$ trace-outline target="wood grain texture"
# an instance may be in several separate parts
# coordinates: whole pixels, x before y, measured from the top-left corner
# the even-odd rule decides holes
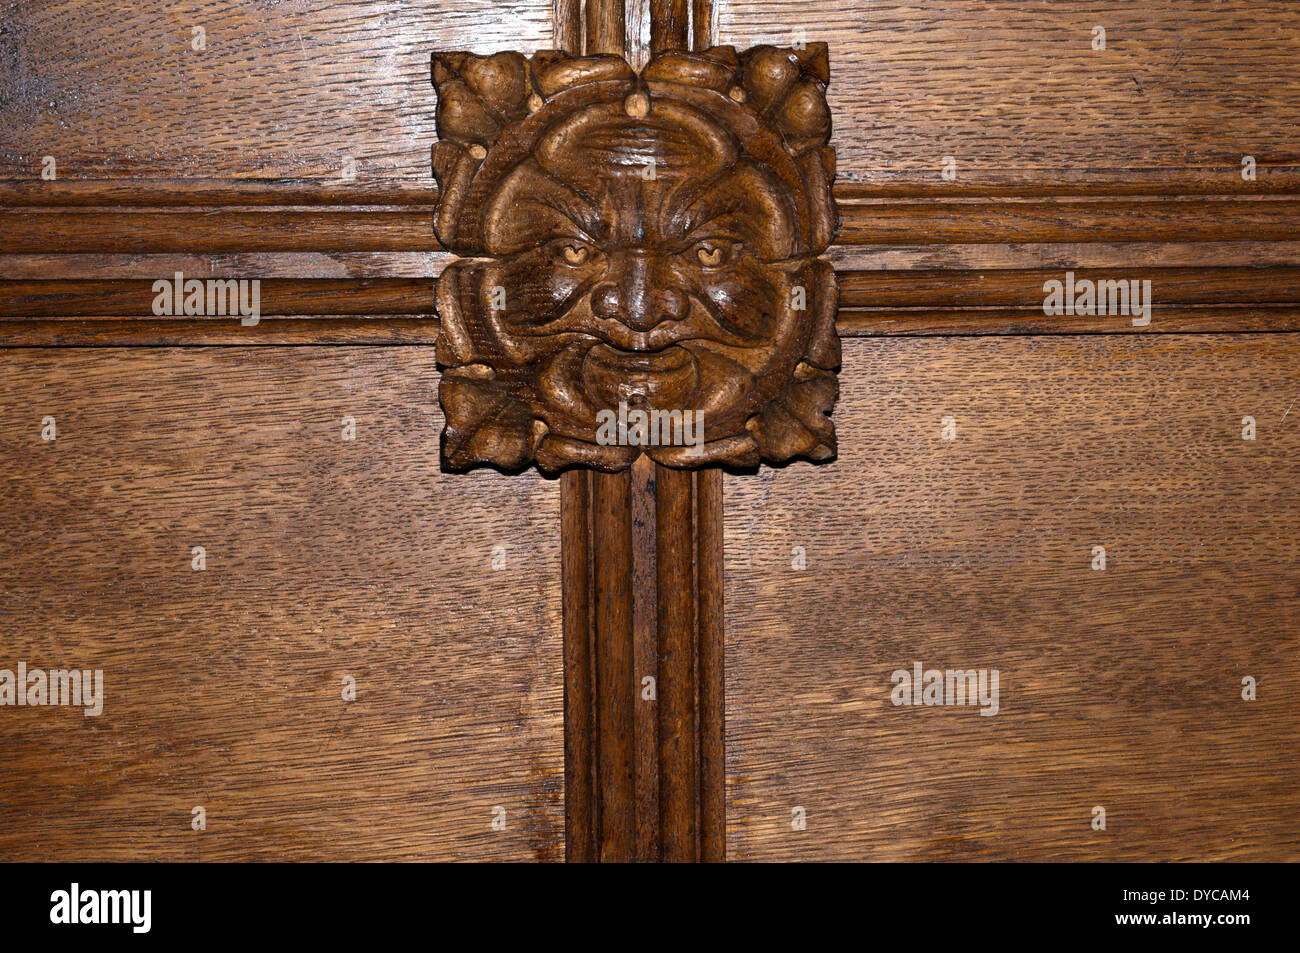
[[[650,50],[653,55],[668,50],[692,50],[691,15],[691,5],[689,0],[649,0],[650,28]],[[701,49],[706,47],[700,46],[694,48]]]
[[[437,467],[436,369],[430,349],[303,348],[206,350],[54,350],[0,352],[0,668],[77,666],[104,669],[105,711],[97,719],[66,708],[0,708],[0,858],[7,860],[304,860],[559,859],[563,852],[558,486],[536,477],[446,476]],[[191,831],[191,808],[206,806],[208,830]],[[191,546],[206,547],[206,571],[191,570]],[[42,416],[56,418],[57,440],[41,441]],[[356,701],[340,698],[346,674],[357,678]],[[345,415],[356,419],[356,441],[340,439]],[[490,827],[497,806],[505,808],[505,831]],[[495,546],[503,546],[504,570],[492,570]]]
[[[261,0],[191,0],[165,4],[115,0],[33,0],[7,8],[0,40],[0,87],[7,90],[0,132],[0,178],[39,178],[43,156],[55,156],[60,178],[310,178],[336,180],[351,172],[361,179],[388,178],[428,183],[428,150],[434,138],[434,94],[428,83],[429,49],[547,48],[554,43],[550,5],[541,0],[504,6],[494,0],[413,0],[341,3],[294,0],[274,5]],[[193,27],[205,29],[206,50],[192,50]]]
[[[199,0],[167,14],[111,0],[77,6],[78,31],[63,31],[70,4],[43,0],[9,11],[0,43],[0,75],[9,78],[0,132],[0,274],[10,278],[143,277],[194,268],[239,277],[435,277],[447,261],[426,227],[436,195],[426,170],[436,97],[423,78],[428,49],[580,48],[586,15],[624,31],[624,48],[639,66],[658,26],[678,36],[684,4],[601,0],[584,11],[577,0],[502,10],[488,1],[280,5],[273,26],[256,0],[217,5]],[[1297,262],[1300,149],[1295,136],[1297,12],[1292,4],[1256,3],[1245,18],[1231,4],[1113,2],[1071,12],[1046,2],[851,3],[826,12],[810,0],[715,5],[695,0],[689,18],[694,44],[790,42],[793,28],[832,44],[836,66],[830,89],[847,244],[832,251],[842,267],[1035,267],[1051,259],[1075,267],[1132,254],[1131,267]],[[990,314],[976,320],[931,306],[873,323],[880,333],[1031,333],[1052,328]],[[82,338],[25,328],[17,336],[32,343],[184,343],[206,340],[193,328],[133,334],[94,324]],[[1219,309],[1180,317],[1177,330],[1239,331],[1290,327],[1283,315]],[[203,25],[211,39],[205,52],[188,47],[191,26]],[[349,330],[350,340],[399,343],[368,328]],[[1259,163],[1255,181],[1242,181],[1240,159],[1250,153]],[[44,155],[58,159],[59,179],[38,179]],[[1091,28],[1108,29],[1108,50],[1091,50]],[[944,154],[958,160],[956,180],[939,176]]]
[[[90,316],[60,319],[0,320],[0,348],[88,347],[251,346],[346,345],[388,346],[397,345],[434,345],[438,331],[437,321],[415,318],[396,318],[380,315],[350,315],[323,317],[264,318],[257,326],[245,327],[234,319],[161,319],[149,320]]]
[[[260,313],[267,316],[288,315],[433,315],[435,282],[424,279],[389,278],[385,279],[270,279],[259,282]],[[82,315],[150,317],[157,294],[150,280],[43,281],[0,282],[0,318],[23,317],[55,318]],[[206,320],[220,320],[223,316],[215,315]]]
[[[845,309],[838,314],[837,327],[841,337],[936,336],[977,336],[1109,334],[1214,334],[1291,332],[1300,330],[1300,309],[1293,305],[1223,306],[1187,306],[1174,304],[1156,306],[1150,325],[1136,326],[1131,317],[1100,315],[1044,315],[1041,309],[978,308],[960,309]]]
[[[714,45],[717,32],[718,5],[712,0],[691,0],[691,49],[705,49]]]
[[[723,685],[722,471],[685,471],[657,466],[644,456],[631,469],[613,474],[571,469],[562,475],[566,730],[566,796],[568,860],[584,862],[724,860]]]
[[[809,44],[796,49],[714,47],[706,50],[660,52],[638,71],[623,56],[508,52],[486,56],[457,51],[433,53],[432,74],[440,99],[433,167],[441,192],[434,225],[443,245],[465,258],[448,266],[438,278],[440,401],[446,417],[443,464],[458,471],[486,465],[512,471],[535,465],[547,473],[578,465],[610,472],[625,470],[644,452],[658,464],[681,468],[827,458],[835,452],[831,412],[839,354],[835,325],[836,280],[822,256],[834,238],[836,223],[825,89],[829,68],[825,45]],[[652,8],[651,39],[669,28],[670,9]],[[588,47],[594,27],[607,14],[588,3]],[[707,434],[695,423],[707,411]]]
[[[693,477],[688,471],[660,471],[655,482],[658,697],[657,709],[662,757],[659,763],[659,813],[662,826],[662,859],[671,862],[695,861],[699,834],[696,815],[699,782],[697,746],[698,736],[696,706],[697,669],[696,648],[698,633],[695,615],[697,600]]]
[[[1300,860],[1296,696],[1300,686],[1300,510],[1293,491],[1300,482],[1300,340],[1279,336],[847,341],[839,417],[846,430],[839,461],[812,474],[802,466],[727,479],[727,670],[728,848],[731,859],[988,860]],[[928,667],[1000,669],[1000,713],[987,718],[971,707],[893,707],[890,674],[917,661]],[[1258,701],[1239,696],[1247,674],[1259,680]],[[956,441],[940,440],[943,416],[955,417]],[[1089,828],[1097,805],[1108,811],[1107,831]],[[1257,419],[1257,440],[1242,440],[1242,417]],[[807,830],[792,830],[793,808],[807,810]],[[1107,569],[1091,569],[1096,545],[1106,547]],[[805,547],[806,570],[792,569],[795,545]]]
[[[1268,188],[1275,177],[1295,187],[1300,178],[1300,132],[1293,120],[1300,107],[1295,65],[1300,58],[1300,8],[1289,2],[1205,3],[1194,0],[1125,0],[1079,5],[1040,0],[886,0],[828,5],[820,0],[735,0],[721,5],[718,41],[743,47],[764,42],[789,44],[793,29],[804,29],[808,40],[831,44],[836,72],[830,87],[841,180],[895,192],[919,185],[941,185],[942,157],[954,156],[960,186],[1031,188],[1064,184],[1087,187],[1140,182],[1148,189],[1215,187],[1242,192]],[[1242,182],[1240,161],[1247,153],[1257,158],[1257,182]],[[1092,50],[1092,28],[1105,27],[1107,50]]]
[[[592,576],[591,481],[587,471],[571,470],[561,475],[561,516],[564,689],[565,841],[567,862],[591,862],[596,859],[600,841],[596,769],[597,729],[594,660],[594,580]]]
[[[553,33],[555,49],[576,53],[581,53],[583,49],[583,36],[585,15],[582,6],[582,0],[553,0]]]
[[[584,50],[587,55],[596,55],[605,54],[623,57],[625,50],[626,25],[624,0],[583,0],[585,21]]]
[[[1065,280],[1066,268],[840,270],[837,327],[842,336],[889,335],[1069,333],[1167,333],[1296,330],[1300,299],[1300,268],[1295,266],[1127,267],[1116,259],[1114,267],[1069,269],[1078,281],[1151,281],[1152,322],[1135,327],[1129,315],[1043,315],[1044,283]],[[271,279],[260,282],[260,300],[266,328],[243,328],[230,316],[152,319],[153,281],[146,279],[0,281],[0,344],[175,343],[293,343],[319,333],[321,343],[344,340],[354,343],[435,343],[437,335],[433,280],[403,278],[325,279]],[[292,316],[308,324],[273,321],[276,316]]]
[[[264,252],[347,252],[440,251],[441,247],[431,231],[431,214],[426,210],[403,208],[395,210],[325,210],[274,207],[247,209],[162,210],[134,209],[125,211],[81,208],[0,210],[0,254],[130,253],[134,254]]]
[[[1011,201],[945,200],[920,202],[893,201],[841,204],[840,245],[868,244],[933,245],[987,243],[1139,242],[1294,241],[1300,234],[1300,200],[1276,197],[1242,198],[1232,199],[1220,196],[1149,200],[1076,198]]]

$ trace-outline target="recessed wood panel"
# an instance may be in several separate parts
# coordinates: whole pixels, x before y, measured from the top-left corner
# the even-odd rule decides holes
[[[829,95],[837,129],[841,181],[882,186],[949,188],[996,185],[1040,188],[1049,183],[1140,187],[1169,184],[1249,190],[1282,176],[1293,184],[1300,159],[1300,134],[1293,120],[1300,108],[1295,66],[1300,59],[1300,7],[1290,2],[1208,3],[1197,0],[1148,0],[1081,4],[1034,0],[936,0],[830,4],[820,0],[737,0],[719,5],[719,42],[745,46],[763,42],[789,44],[794,29],[832,46],[832,80]],[[1256,183],[1241,182],[1241,157],[1254,154],[1259,165]],[[949,183],[940,176],[945,155],[956,159],[957,178]],[[1093,27],[1105,28],[1106,50],[1093,50]]]
[[[438,466],[439,415],[432,348],[190,349],[21,350],[0,353],[0,667],[103,669],[105,708],[97,718],[67,707],[0,707],[0,859],[15,860],[560,859],[563,851],[563,759],[558,483],[535,476],[443,475]],[[207,831],[190,830],[193,807],[207,809]],[[55,418],[56,440],[41,440],[45,416]],[[206,549],[206,570],[192,569],[194,546]],[[356,440],[343,440],[344,417],[356,420]],[[356,679],[356,700],[342,699],[346,676]]]
[[[728,478],[726,486],[728,849],[732,859],[1300,860],[1300,728],[1295,716],[1300,670],[1300,344],[1293,335],[1169,336],[1157,338],[1075,337],[846,341],[837,418],[839,461],[816,470],[804,465]],[[917,663],[927,668],[999,670],[1000,711],[988,717],[972,706],[894,706],[890,673]],[[1258,699],[1241,699],[1246,676],[1258,681]],[[1098,805],[1108,813],[1106,831],[1091,829]],[[954,418],[956,440],[940,438],[945,416]],[[806,810],[806,830],[792,829],[793,809]],[[1246,416],[1255,419],[1256,440],[1241,437]],[[1094,569],[1096,546],[1105,547],[1106,568]],[[806,569],[794,569],[795,547],[804,547]]]
[[[430,183],[429,148],[434,140],[434,96],[429,77],[429,53],[434,49],[496,50],[515,46],[552,47],[551,6],[546,0],[503,4],[494,0],[355,0],[181,0],[177,2],[30,0],[6,7],[0,39],[0,89],[4,89],[0,138],[0,178],[39,178],[43,156],[55,156],[61,178],[237,177],[404,178]],[[196,29],[202,29],[202,50],[196,50]]]

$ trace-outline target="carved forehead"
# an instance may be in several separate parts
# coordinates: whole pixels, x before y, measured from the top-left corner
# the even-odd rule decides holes
[[[623,102],[603,103],[582,109],[551,127],[538,143],[536,154],[542,168],[562,182],[594,194],[593,184],[609,177],[643,176],[647,165],[654,162],[654,177],[677,180],[690,176],[714,176],[736,162],[740,150],[729,132],[704,114],[660,98],[646,116],[631,116]]]
[[[600,103],[581,109],[552,125],[538,141],[532,158],[503,176],[486,207],[484,234],[489,254],[512,254],[554,237],[571,236],[618,244],[676,245],[694,237],[729,235],[743,241],[761,258],[778,259],[794,255],[799,203],[780,173],[744,153],[733,135],[706,114],[684,105],[657,99],[647,115],[631,116],[622,101]]]
[[[588,195],[550,175],[533,162],[522,164],[504,178],[488,203],[484,226],[486,250],[493,255],[513,255],[559,237],[579,238],[614,245],[658,246],[665,251],[676,251],[689,242],[708,237],[729,237],[744,243],[759,259],[776,261],[798,254],[794,232],[798,214],[794,199],[773,171],[743,158],[714,175],[670,181],[662,177],[647,182],[639,175],[595,181],[586,185],[597,193]]]

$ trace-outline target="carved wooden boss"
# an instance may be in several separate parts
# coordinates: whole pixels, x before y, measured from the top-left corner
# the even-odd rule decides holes
[[[572,28],[557,30],[569,51],[433,54],[439,131],[432,162],[440,189],[435,228],[442,243],[463,258],[444,270],[437,286],[444,468],[566,471],[562,479],[566,689],[566,847],[570,860],[722,860],[725,834],[722,716],[721,472],[716,468],[832,458],[836,447],[831,413],[840,358],[834,271],[821,259],[836,232],[826,47],[734,49],[707,45],[707,24],[696,24],[693,52],[676,5],[652,5],[652,57],[638,70],[623,56],[622,4],[587,4],[585,55]]]

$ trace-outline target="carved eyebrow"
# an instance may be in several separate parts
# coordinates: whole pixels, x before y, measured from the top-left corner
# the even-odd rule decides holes
[[[717,187],[732,170],[728,168],[720,171],[702,181],[695,189],[695,193],[681,208],[666,225],[679,227],[684,235],[691,235],[705,225],[722,217],[735,214],[740,210],[734,198],[729,198],[726,203],[712,209],[701,210],[700,206],[710,202],[718,202],[719,198]]]
[[[533,165],[518,171],[521,177],[510,186],[510,191],[495,198],[494,207],[500,214],[487,223],[492,235],[489,244],[502,253],[514,253],[543,241],[564,237],[575,238],[597,245],[600,232],[599,215],[586,196],[540,167]],[[511,199],[508,207],[498,204],[504,199]]]
[[[553,200],[548,195],[537,195],[530,197],[527,201],[549,208],[570,222],[582,235],[585,239],[594,243],[599,240],[594,236],[600,231],[599,213],[591,199],[569,185],[556,178],[549,170],[541,169],[543,175],[549,183],[555,186],[561,196],[568,201],[561,203]]]
[[[550,209],[573,226],[573,235],[554,227],[547,228],[546,232],[551,238],[574,237],[593,244],[598,243],[598,239],[594,237],[588,225],[578,220],[565,208],[554,203],[534,199],[533,203]]]

